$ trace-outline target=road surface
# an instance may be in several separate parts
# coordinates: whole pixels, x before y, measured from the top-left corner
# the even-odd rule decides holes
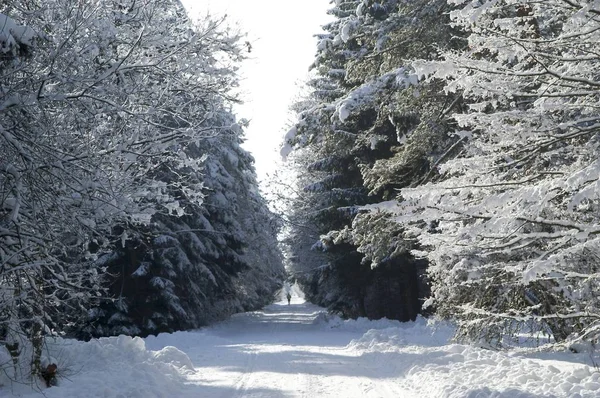
[[[358,339],[364,334],[364,330],[352,332],[332,328],[325,323],[326,315],[321,308],[294,298],[290,306],[285,302],[273,304],[260,311],[235,315],[227,321],[208,329],[217,342],[213,345],[206,344],[206,330],[198,335],[198,345],[186,337],[184,346],[178,346],[177,341],[169,343],[186,353],[194,363],[195,372],[189,376],[190,387],[201,393],[201,397],[246,397],[250,398],[267,397],[378,397],[411,397],[410,392],[401,389],[396,381],[398,373],[389,361],[381,361],[380,355],[371,359],[360,350],[348,346],[353,339]],[[161,347],[148,347],[154,349]]]

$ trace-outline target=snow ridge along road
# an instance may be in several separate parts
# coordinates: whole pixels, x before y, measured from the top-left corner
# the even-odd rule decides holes
[[[454,330],[446,324],[422,319],[406,324],[388,320],[370,321],[363,319],[346,321],[327,315],[323,309],[294,298],[291,305],[282,302],[271,305],[260,311],[239,314],[222,323],[199,330],[152,336],[145,339],[122,336],[83,342],[59,339],[49,344],[49,355],[59,359],[59,367],[64,373],[59,386],[34,392],[21,385],[10,385],[0,377],[0,397],[55,398],[167,398],[294,397],[439,398],[503,398],[564,397],[583,398],[600,397],[600,372],[591,363],[590,353],[583,354],[540,352],[499,352],[466,345],[448,343]]]

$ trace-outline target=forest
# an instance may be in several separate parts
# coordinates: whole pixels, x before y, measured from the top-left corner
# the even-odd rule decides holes
[[[457,339],[500,348],[523,332],[542,331],[561,344],[597,343],[600,330],[598,303],[600,163],[598,156],[600,125],[600,4],[596,1],[549,0],[543,2],[520,0],[336,1],[330,11],[334,18],[319,37],[312,79],[307,82],[309,94],[295,105],[299,121],[289,129],[282,154],[288,157],[297,182],[285,211],[288,233],[283,243],[292,276],[302,283],[310,300],[346,316],[413,320],[418,313],[432,313],[457,323]]]
[[[0,10],[0,242],[0,341],[6,350],[0,357],[0,367],[9,368],[9,361],[30,360],[33,375],[42,371],[40,360],[46,336],[69,336],[83,339],[122,334],[142,336],[200,327],[237,312],[260,308],[271,301],[273,292],[280,287],[285,273],[276,238],[279,224],[258,191],[252,156],[241,148],[244,124],[230,110],[237,100],[237,66],[244,56],[239,34],[226,29],[222,20],[206,20],[194,25],[178,1],[100,1],[54,0],[43,3],[20,0],[3,4]]]
[[[242,34],[231,29],[223,18],[191,20],[178,0],[5,0],[0,6],[0,370],[15,379],[44,373],[43,344],[50,335],[86,340],[115,335],[145,336],[196,328],[269,304],[284,282],[300,284],[308,300],[346,318],[415,320],[419,314],[449,320],[457,326],[455,339],[500,350],[523,333],[541,332],[570,347],[593,346],[600,337],[599,285],[600,245],[600,2],[592,0],[332,0],[330,21],[319,35],[305,92],[289,111],[296,117],[282,141],[286,168],[272,184],[276,203],[270,203],[260,192],[251,154],[242,148],[246,121],[236,117],[232,107],[240,101],[238,70],[248,51]],[[16,374],[19,361],[28,363],[28,375]]]

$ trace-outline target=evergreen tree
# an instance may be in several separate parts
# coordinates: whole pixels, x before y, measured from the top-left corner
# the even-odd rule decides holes
[[[438,49],[459,47],[462,43],[454,38],[454,29],[440,22],[449,8],[444,2],[366,1],[339,1],[330,12],[338,18],[325,27],[327,33],[320,37],[317,56],[314,65],[317,75],[310,83],[316,105],[300,113],[298,123],[287,136],[290,147],[307,148],[293,157],[304,193],[297,198],[304,206],[294,205],[295,218],[308,217],[320,241],[311,248],[326,251],[317,263],[292,266],[305,275],[303,267],[318,270],[311,274],[310,291],[318,302],[336,308],[346,315],[388,316],[406,320],[414,318],[419,310],[418,298],[428,294],[423,278],[424,263],[415,261],[407,252],[414,244],[403,237],[402,230],[385,214],[373,215],[365,211],[369,205],[395,199],[399,188],[420,183],[432,177],[434,165],[448,150],[459,146],[456,139],[447,135],[452,122],[448,117],[450,110],[460,105],[460,97],[443,94],[440,83],[419,84],[409,62],[416,58],[436,59]],[[309,247],[291,244],[294,259]],[[303,232],[292,227],[292,242]],[[385,295],[373,293],[387,291]]]
[[[523,329],[550,332],[557,343],[566,339],[594,341],[598,338],[598,300],[594,292],[598,287],[598,121],[598,69],[600,60],[597,53],[600,9],[595,1],[550,1],[541,2],[527,1],[465,1],[452,14],[452,23],[468,31],[468,49],[446,52],[439,62],[417,62],[416,69],[430,78],[445,79],[445,91],[461,93],[469,107],[454,116],[458,123],[455,133],[465,139],[463,152],[439,166],[442,177],[438,182],[401,191],[405,200],[398,209],[399,221],[413,225],[412,235],[419,241],[432,265],[435,304],[442,314],[458,318],[461,336],[500,345]]]
[[[178,217],[164,214],[156,215],[152,227],[126,243],[125,247],[105,256],[101,261],[115,277],[112,281],[111,293],[115,300],[93,310],[91,316],[74,332],[83,337],[125,334],[144,335],[196,328],[221,319],[233,313],[260,308],[272,300],[274,291],[281,287],[284,272],[277,240],[279,226],[258,191],[252,157],[240,147],[242,129],[224,130],[217,136],[203,140],[188,150],[189,157],[205,157],[203,174],[204,196],[202,207],[188,202],[182,202],[185,214]],[[179,172],[164,174],[165,181],[185,177]],[[228,126],[234,125],[231,115],[220,122]]]
[[[203,283],[210,285],[217,272],[196,259],[193,247],[205,244],[190,234],[179,233],[185,223],[207,225],[202,219],[189,221],[192,214],[202,214],[207,220],[228,217],[202,207],[207,185],[203,173],[212,164],[236,161],[210,141],[228,135],[225,147],[240,158],[239,177],[231,165],[231,187],[251,190],[234,205],[259,210],[255,218],[235,208],[226,211],[239,216],[240,227],[230,220],[218,221],[223,225],[207,239],[222,251],[212,250],[228,273],[239,275],[241,270],[258,260],[237,250],[251,240],[238,233],[256,219],[264,224],[269,215],[256,190],[250,158],[239,149],[240,131],[228,108],[234,97],[236,63],[242,59],[237,37],[221,27],[221,21],[206,20],[193,27],[179,1],[50,0],[42,3],[35,1],[4,1],[0,7],[0,215],[0,341],[16,359],[32,362],[31,372],[39,372],[43,335],[78,329],[89,309],[105,296],[106,271],[120,253],[110,254],[118,248],[132,258],[120,265],[137,268],[127,275],[151,277],[140,293],[164,307],[159,313],[193,314],[173,272],[196,261],[189,274],[198,276],[188,301],[203,295]],[[256,293],[272,290],[280,273],[276,252],[265,251],[270,258],[248,274],[253,287],[262,271],[272,279],[253,289],[244,290],[238,297],[252,296],[255,303],[266,299],[255,297]],[[139,317],[145,322],[128,330],[164,330],[175,326],[146,314]],[[267,227],[255,242],[272,241],[276,230]],[[149,264],[137,262],[134,257],[149,250],[155,253]],[[121,299],[116,303],[123,314],[131,303]],[[213,163],[207,160],[205,151],[213,151]],[[155,274],[143,272],[151,266],[157,270]]]

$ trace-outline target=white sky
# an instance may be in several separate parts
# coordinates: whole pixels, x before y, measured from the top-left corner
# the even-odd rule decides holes
[[[252,45],[251,59],[245,62],[241,71],[242,77],[241,88],[244,92],[245,104],[236,109],[238,117],[250,120],[250,125],[246,131],[247,141],[243,146],[255,156],[258,178],[262,181],[275,170],[280,159],[279,150],[287,126],[292,117],[288,109],[298,92],[298,83],[305,81],[316,51],[316,39],[313,35],[322,31],[321,26],[331,19],[325,12],[330,7],[329,0],[181,0],[192,16],[203,15],[208,10],[214,15],[228,14],[232,23],[248,33],[248,39]]]

